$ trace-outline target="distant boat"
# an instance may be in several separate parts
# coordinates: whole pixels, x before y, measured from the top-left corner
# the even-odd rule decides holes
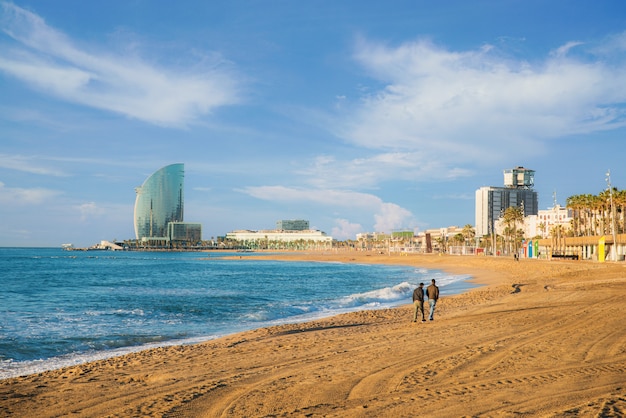
[[[70,250],[73,249],[73,244],[71,243],[61,244],[62,249],[66,250]]]

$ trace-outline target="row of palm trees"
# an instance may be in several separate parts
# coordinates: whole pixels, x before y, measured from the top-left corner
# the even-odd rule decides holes
[[[502,235],[489,235],[483,236],[479,245],[484,248],[493,253],[498,252],[500,248],[505,254],[517,254],[524,239],[524,211],[522,207],[510,207],[503,211],[499,222],[502,222]]]
[[[516,254],[521,246],[521,243],[524,237],[524,231],[523,227],[524,223],[524,212],[522,207],[509,207],[504,212],[502,218],[504,225],[503,236],[504,234],[505,244],[508,248],[509,253]],[[521,228],[517,227],[521,224]]]
[[[616,234],[626,233],[626,190],[620,190],[613,188],[602,191],[599,195],[585,194],[571,196],[566,199],[566,206],[572,210],[571,228],[567,230],[561,225],[554,226],[550,232],[550,236],[557,240],[565,236],[593,236],[608,235],[613,232],[613,221]],[[500,244],[510,252],[517,252],[524,238],[524,215],[522,207],[509,207],[503,213],[501,220],[504,226],[503,235],[499,238],[503,241],[495,243],[497,248]],[[483,238],[481,246],[489,248],[492,237],[488,236]],[[545,228],[545,224],[540,224],[540,228]],[[532,239],[538,237],[527,237]]]
[[[450,238],[447,244],[455,246],[472,246],[475,235],[475,230],[472,224],[466,224],[461,231]],[[444,240],[441,236],[442,244],[446,245],[445,244]]]
[[[567,197],[566,204],[568,208],[572,209],[572,232],[574,236],[591,236],[606,235],[612,233],[612,221],[615,221],[616,234],[624,233],[626,229],[626,191],[613,188],[610,190],[605,190],[598,195],[584,194]],[[613,203],[611,206],[611,199]]]

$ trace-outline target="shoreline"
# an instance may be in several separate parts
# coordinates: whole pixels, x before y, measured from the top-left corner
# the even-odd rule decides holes
[[[261,328],[191,345],[162,347],[43,373],[0,381],[0,415],[25,416],[130,416],[268,416],[415,416],[415,410],[436,411],[429,416],[458,416],[487,414],[491,416],[553,416],[576,410],[578,415],[596,415],[610,408],[618,415],[626,413],[626,339],[622,338],[625,314],[622,301],[626,294],[626,266],[619,264],[568,261],[518,260],[468,256],[394,255],[390,256],[349,252],[333,254],[304,253],[263,255],[259,257],[285,260],[330,261],[405,265],[471,275],[470,281],[484,286],[440,299],[433,324],[411,324],[412,304],[390,309],[352,312],[308,322]]]
[[[410,301],[410,295],[406,295],[400,300],[380,302],[381,306],[375,306],[359,305],[331,311],[323,311],[280,318],[261,322],[257,326],[243,327],[237,329],[217,331],[210,333],[182,338],[146,343],[141,345],[125,346],[99,351],[71,353],[48,358],[19,361],[7,361],[0,364],[0,380],[37,374],[107,359],[156,348],[202,343],[244,332],[276,326],[298,324],[325,319],[337,315],[365,310],[392,309],[405,305]],[[258,260],[294,262],[316,262],[333,264],[345,262],[341,261],[309,260],[309,253],[292,253],[258,252],[253,256],[247,256],[242,259],[240,255],[218,253],[216,257],[202,258],[207,260],[260,261]],[[443,285],[442,296],[450,296],[466,292],[479,285],[470,282],[471,276],[462,274],[456,275],[459,279]],[[378,263],[374,264],[392,266],[393,264]],[[294,256],[304,258],[301,260],[292,259]],[[405,267],[413,269],[409,262]],[[317,254],[313,253],[313,258],[317,258]],[[442,271],[433,269],[429,271]]]

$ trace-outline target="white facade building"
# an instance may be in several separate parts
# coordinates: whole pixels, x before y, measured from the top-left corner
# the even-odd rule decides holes
[[[524,225],[525,237],[530,238],[536,237],[547,238],[551,236],[551,232],[556,225],[562,226],[563,231],[568,231],[571,227],[572,215],[572,211],[566,207],[563,207],[557,204],[552,208],[544,210],[539,210],[537,215],[526,216]]]
[[[372,241],[389,239],[390,235],[382,232],[368,232],[366,233],[357,233],[356,236],[356,240],[359,241]]]
[[[291,242],[302,241],[306,242],[311,241],[318,243],[326,243],[330,245],[332,244],[333,238],[318,230],[236,230],[226,234],[226,239],[244,242],[258,242],[265,241],[269,242],[273,241],[286,242]]]
[[[534,182],[534,171],[520,167],[513,169],[504,170],[504,187],[482,187],[476,191],[475,198],[475,232],[477,237],[481,237],[492,233],[496,227],[496,221],[503,215],[504,211],[510,207],[518,207],[523,208],[524,216],[535,215],[538,213],[538,197],[537,192],[532,189]]]
[[[476,191],[476,207],[475,211],[476,217],[476,236],[490,235],[497,221],[509,207],[522,207],[526,216],[537,214],[538,198],[536,192],[532,190],[492,187],[482,187]]]

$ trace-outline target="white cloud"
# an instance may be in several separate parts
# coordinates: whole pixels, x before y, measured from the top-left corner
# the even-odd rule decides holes
[[[316,157],[309,166],[297,171],[298,174],[307,176],[309,183],[318,188],[372,188],[386,181],[396,180],[417,181],[425,181],[435,179],[441,179],[452,180],[468,176],[472,174],[470,170],[454,166],[444,162],[430,159],[428,155],[420,152],[393,152],[376,154],[370,157],[358,158],[342,161],[333,156],[324,155]]]
[[[566,56],[570,50],[578,46],[582,45],[582,42],[579,42],[571,41],[553,51],[551,55],[558,58],[562,58]]]
[[[80,212],[80,220],[83,222],[89,219],[102,217],[106,212],[105,208],[100,207],[94,202],[88,202],[79,205],[75,208]]]
[[[599,45],[595,45],[592,52],[596,54],[605,56],[607,58],[611,56],[616,52],[622,52],[626,51],[626,31],[624,32],[610,35],[603,40]]]
[[[385,202],[375,195],[351,191],[320,189],[291,188],[283,186],[260,186],[258,187],[249,187],[241,191],[256,198],[276,202],[295,202],[299,203],[308,202],[332,208],[336,210],[349,209],[346,213],[356,210],[369,213],[373,220],[373,227],[380,232],[389,232],[395,229],[412,227],[415,222],[410,211],[394,203]]]
[[[374,215],[375,223],[374,225],[375,231],[391,232],[395,229],[404,228],[408,227],[407,220],[411,219],[412,215],[411,212],[393,203],[382,203],[377,214]]]
[[[0,28],[16,42],[17,46],[0,48],[0,70],[12,75],[34,88],[67,101],[118,113],[147,122],[163,126],[185,126],[215,108],[238,102],[238,83],[233,75],[227,70],[224,62],[211,58],[209,64],[190,70],[170,70],[152,65],[137,58],[114,53],[95,54],[96,47],[90,47],[89,52],[76,47],[71,39],[47,25],[42,18],[13,4],[2,2],[0,6]]]
[[[194,187],[193,190],[201,192],[210,192],[214,189],[211,187]]]
[[[438,161],[444,166],[497,159],[507,155],[526,156],[541,152],[544,140],[624,126],[626,119],[622,105],[626,100],[626,69],[620,65],[613,66],[603,61],[588,62],[567,56],[580,43],[568,43],[538,63],[503,58],[494,47],[488,46],[476,50],[457,52],[450,51],[426,41],[407,43],[394,47],[363,41],[357,45],[355,57],[384,87],[362,99],[347,121],[340,124],[340,135],[351,142],[373,149],[420,153],[422,160]]]
[[[41,188],[14,188],[6,187],[4,183],[0,182],[0,203],[9,207],[16,206],[35,205],[39,205],[61,194],[61,192],[53,190]]]
[[[60,177],[67,176],[67,174],[63,171],[45,166],[41,163],[37,157],[28,156],[0,154],[0,168],[4,168],[13,170],[42,175]]]
[[[260,186],[256,187],[247,187],[241,191],[253,197],[264,200],[273,201],[311,202],[323,205],[346,207],[377,207],[381,204],[381,200],[377,197],[373,195],[359,192],[336,190],[296,188],[281,186]]]
[[[360,224],[352,223],[345,219],[335,219],[336,226],[332,228],[331,236],[335,239],[341,240],[350,239],[354,239],[357,233],[363,232],[363,228]]]

